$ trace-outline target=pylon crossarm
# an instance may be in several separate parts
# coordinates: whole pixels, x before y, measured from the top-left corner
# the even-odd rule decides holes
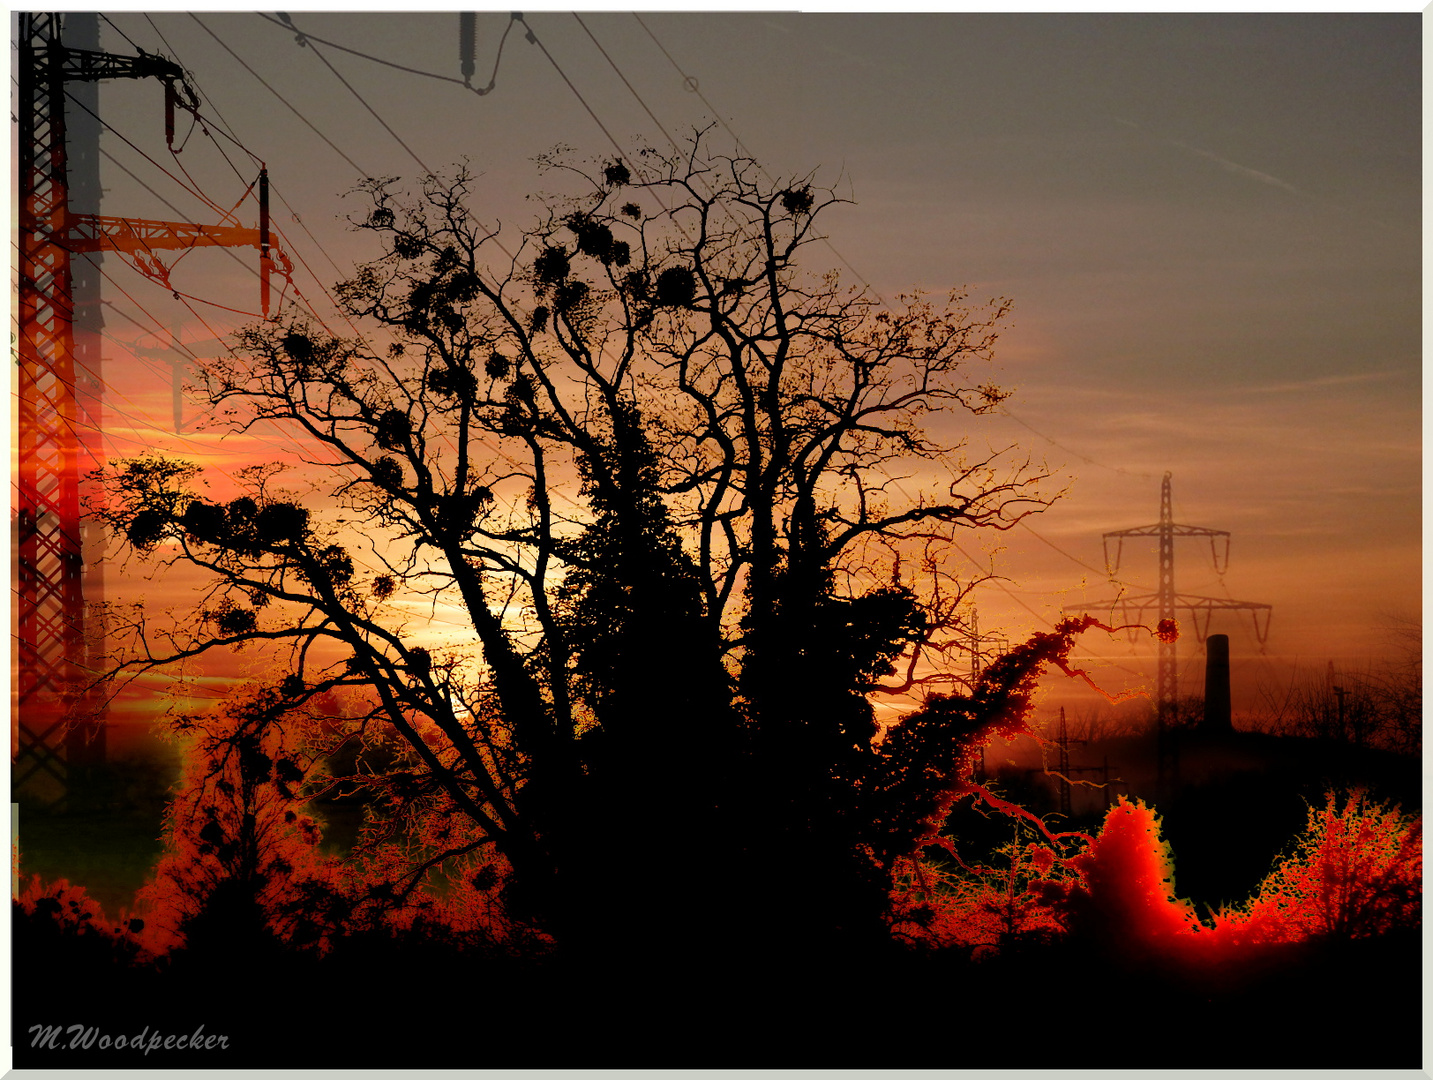
[[[244,247],[261,247],[262,241],[260,229],[251,228],[85,215],[69,215],[67,235],[56,238],[56,242],[71,252],[93,252],[107,249],[125,253],[144,252],[154,250],[180,250],[203,246]]]
[[[1175,599],[1178,605],[1187,609],[1250,610],[1258,610],[1271,611],[1272,605],[1267,604],[1187,594],[1178,594]]]
[[[48,49],[59,51],[62,76],[68,80],[96,80],[112,78],[158,78],[165,81],[184,81],[184,71],[179,65],[161,56],[145,53],[135,56],[126,56],[66,47],[53,40]]]
[[[1272,609],[1272,605],[1224,598],[1209,597],[1195,594],[1175,594],[1173,598],[1176,606],[1188,610],[1236,610],[1257,609],[1263,611]],[[1138,606],[1141,610],[1156,603],[1159,598],[1157,593],[1142,593],[1140,594],[1125,594],[1119,598],[1121,602]]]
[[[1116,538],[1146,536],[1159,536],[1161,525],[1156,524],[1103,533],[1104,538]]]
[[[1228,531],[1175,523],[1171,523],[1169,527],[1175,536],[1194,536],[1223,537],[1227,538],[1231,535]],[[1159,524],[1155,524],[1103,533],[1104,538],[1159,536],[1164,527]]]

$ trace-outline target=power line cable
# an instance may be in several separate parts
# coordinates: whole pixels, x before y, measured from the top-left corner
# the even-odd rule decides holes
[[[263,165],[263,159],[232,134],[232,126],[220,110],[217,103],[209,96],[210,105],[224,126],[209,123],[197,110],[192,110],[194,117],[202,122],[202,130],[241,181],[243,176],[210,130],[211,126],[259,165]],[[357,329],[329,292],[323,282],[313,271],[296,246],[292,244],[281,228],[274,224],[274,229],[283,241],[286,249],[292,252],[313,279],[333,307],[357,334]],[[299,224],[314,245],[341,276],[344,272],[303,221],[301,216],[296,212],[275,183],[271,179],[269,188],[289,212],[292,219]],[[176,60],[181,59],[150,16],[146,14],[145,18]],[[186,169],[185,176],[193,181]],[[316,318],[321,318],[314,312]],[[224,127],[231,129],[227,132]]]
[[[996,411],[1025,428],[1046,442],[1079,459],[1087,464],[1123,475],[1145,480],[1157,479],[1153,474],[1129,470],[1105,464],[1071,449],[1035,428],[1027,422],[1014,414],[1002,404],[997,407]]]
[[[142,55],[145,51],[140,47],[116,24],[105,14],[102,11],[99,16],[123,37],[129,44],[133,48]]]
[[[555,59],[521,15],[515,15],[514,18],[523,21],[526,34],[526,40],[538,47],[593,120],[598,126],[621,158],[630,160],[614,137]]]
[[[218,204],[196,188],[191,188],[110,124],[66,91],[65,96],[70,103],[76,105],[96,120],[108,131],[117,137],[157,169],[162,172],[189,194],[220,214],[227,213]],[[178,209],[166,202],[176,213],[181,213]],[[114,157],[105,154],[111,161],[115,161]],[[153,193],[153,188],[148,189]]]
[[[255,163],[261,163],[261,159],[241,143],[223,127],[231,127],[212,99],[208,99],[222,125],[214,124],[201,115],[197,107],[187,110],[198,120],[205,125],[205,134],[209,135],[208,127],[212,127],[251,157]],[[150,15],[145,14],[146,20],[174,59],[185,71],[187,80],[197,89],[197,80],[190,69],[182,61],[177,52],[168,41],[168,40]],[[227,153],[224,157],[228,160]],[[236,174],[239,171],[235,167]],[[231,161],[231,168],[234,168]]]
[[[180,299],[195,317],[209,330],[212,335],[217,336],[213,330],[208,325],[199,313],[193,309],[192,305],[187,302],[190,300],[197,302],[202,303],[221,308],[221,309],[230,311],[247,317],[258,318],[262,317],[254,313],[246,312],[211,301],[206,300],[200,297],[195,296],[192,294],[187,293],[177,290],[173,290],[171,286],[171,291],[173,295],[176,299]],[[308,266],[305,260],[303,260],[301,255],[295,250],[295,255],[299,258],[301,262],[309,272],[321,289],[325,294],[336,309],[354,331],[355,335],[357,335],[361,341],[363,336],[353,324],[347,313],[334,302],[332,296],[327,293],[327,289],[323,286],[322,282],[317,277]],[[326,322],[321,315],[319,315],[317,311],[314,310],[312,306],[303,295],[301,291],[297,289],[297,286],[295,286],[295,293],[304,301],[305,305],[311,313],[323,328],[325,332],[332,336],[336,337],[331,327],[328,326]],[[180,212],[170,204],[156,193],[153,189],[146,184],[131,172],[127,168],[125,170],[129,175],[153,194],[172,209],[174,209],[176,213]],[[495,447],[489,445],[489,449],[493,451],[495,455],[515,464],[509,456],[503,453]],[[570,497],[559,491],[555,491],[554,494],[575,506],[576,504]],[[237,145],[247,153],[249,153],[253,156],[251,151],[248,151],[237,139],[232,136],[227,136]],[[511,253],[509,253],[504,245],[500,242],[496,242],[499,249],[501,250],[511,258]],[[287,238],[284,233],[283,230],[276,227],[275,231],[279,233],[280,237],[287,242]],[[207,200],[207,198],[201,194],[198,196],[217,208],[217,204],[212,203],[212,200]],[[450,448],[452,447],[452,443],[451,436],[444,436],[447,438]],[[226,254],[228,254],[234,258],[238,258],[226,249]],[[148,159],[163,171],[162,166],[158,166],[157,163],[153,162],[153,159]],[[355,96],[358,96],[360,101],[363,100],[361,96],[356,94],[358,93],[354,90]],[[340,76],[340,81],[344,81],[346,86],[348,85],[346,81]],[[486,226],[483,226],[481,222],[477,222],[480,226],[486,229]],[[210,31],[211,36],[214,36],[218,41],[217,35],[215,35]],[[257,271],[252,271],[252,268],[250,268],[253,273],[257,275]],[[220,45],[224,45],[223,41],[219,41]],[[203,24],[201,20],[200,23],[201,27],[203,27]],[[233,350],[230,348],[231,355],[233,354]],[[298,446],[296,439],[295,441],[295,446]],[[330,262],[333,262],[332,258],[330,256]],[[338,269],[336,262],[335,264],[335,268]],[[290,206],[289,208],[292,214],[292,209]],[[401,145],[402,143],[401,138],[399,141]],[[285,200],[285,205],[288,206],[287,202]],[[232,50],[228,50],[232,53],[230,54],[233,55]],[[237,54],[234,58],[238,59]],[[322,138],[322,134],[320,131],[319,133]],[[298,215],[293,215],[297,218],[298,218]],[[227,45],[223,47],[227,49]],[[317,56],[317,52],[315,49],[315,53]],[[302,224],[301,218],[300,220],[300,224]],[[205,27],[206,31],[209,28]],[[260,79],[261,83],[264,80]],[[354,89],[351,86],[350,90]],[[406,144],[404,149],[407,149]],[[305,226],[305,231],[308,231]],[[196,21],[199,21],[197,18],[196,16]],[[422,163],[420,160],[420,166]],[[326,257],[327,255],[326,251],[325,253]],[[341,269],[339,273],[342,273]],[[250,69],[252,74],[252,69]],[[222,209],[220,212],[222,213]],[[310,232],[310,236],[312,235]],[[391,134],[391,128],[390,131]]]
[[[633,16],[682,78],[685,87],[697,95],[715,119],[731,136],[737,149],[743,153],[750,154],[740,139],[701,91],[698,80],[684,71],[680,65],[647,25],[638,12],[632,12]]]
[[[514,22],[521,20],[521,16],[515,13],[510,18],[499,41],[492,72],[488,85],[482,88],[472,87],[469,78],[460,79],[410,67],[297,30],[290,21],[284,22],[258,12],[263,19],[287,29],[293,29],[301,38],[318,42],[327,46],[397,70],[446,82],[455,83],[481,96],[491,92],[494,87],[506,41]]]
[[[225,211],[222,207],[200,191],[196,190],[192,190],[186,186],[166,170],[151,158],[137,147],[109,124],[105,123],[106,128],[117,135],[158,168],[174,179],[188,192],[198,198],[219,213],[222,217],[229,218],[234,218],[233,211]],[[139,177],[132,171],[102,148],[100,153],[128,175],[137,183],[177,215],[183,218],[182,212],[170,202],[158,193],[154,188]],[[171,284],[170,288],[176,298],[185,297],[213,306],[223,308],[238,314],[257,319],[263,319],[263,314],[244,311],[201,298],[174,288]],[[285,243],[285,246],[294,251],[295,255],[314,278],[315,282],[333,304],[336,310],[342,314],[342,310],[328,293],[321,280],[313,273],[300,253],[289,244],[288,239],[286,235],[281,228],[275,226],[275,231]],[[327,332],[332,335],[332,329],[327,325],[326,320],[313,309],[312,305],[308,303],[307,299],[294,283],[289,278],[289,284],[292,284],[296,295],[303,301],[305,305]],[[259,271],[241,259],[230,248],[223,246],[218,246],[227,256],[235,261],[256,278],[260,278],[261,276]],[[177,265],[188,253],[195,249],[191,247],[182,252],[173,265]],[[150,252],[151,257],[155,257],[152,249]],[[184,175],[189,176],[187,169]],[[239,203],[243,203],[243,198],[241,198]],[[287,201],[284,205],[288,206]],[[246,192],[245,197],[249,194]],[[291,206],[290,210],[292,214]]]
[[[161,195],[151,186],[101,147],[101,155],[119,168],[138,184],[152,195],[165,206],[178,215],[181,221],[186,221],[184,213]],[[220,250],[258,278],[259,272],[250,266],[230,249],[219,245]]]
[[[653,123],[675,150],[679,146],[641,96],[596,37],[578,12],[574,11],[573,16],[624,84],[641,106]]]
[[[417,75],[474,89],[462,79],[413,68],[366,53],[319,37],[303,31],[299,31],[289,18],[281,13],[279,20],[258,12],[259,17],[277,26],[294,31],[299,37],[301,46],[308,42],[318,42],[328,47],[363,58],[381,65]],[[501,54],[500,46],[499,59]]]
[[[301,121],[352,167],[358,176],[369,176],[372,172],[364,169],[356,163],[315,126],[280,93],[251,67],[194,13],[190,11],[189,15],[247,71],[286,106]]]
[[[288,210],[293,221],[301,227],[310,240],[338,274],[345,275],[344,271],[308,228],[301,215],[295,212],[271,177],[270,184],[271,192],[284,206]],[[303,260],[295,248],[295,256]],[[319,279],[314,274],[316,282]],[[306,262],[304,267],[308,269]],[[327,296],[327,289],[324,289]],[[313,273],[310,268],[309,273]]]
[[[292,22],[287,15],[281,14],[282,19],[297,34],[300,47],[308,47],[315,56],[328,68],[372,116],[424,171],[426,176],[434,173],[364,98],[337,70],[315,46],[307,42],[305,37]]]
[[[1068,552],[1055,543],[1036,531],[1022,520],[1018,523],[1020,527],[1051,548],[1082,567],[1108,579],[1113,583],[1130,588],[1145,588],[1118,578],[1109,577],[1108,571],[1094,567]]]

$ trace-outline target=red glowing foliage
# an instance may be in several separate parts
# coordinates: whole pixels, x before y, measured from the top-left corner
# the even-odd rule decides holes
[[[550,942],[508,920],[502,900],[512,867],[492,851],[492,843],[437,784],[401,754],[387,770],[347,776],[347,785],[366,808],[355,849],[343,859],[322,851],[322,817],[308,806],[317,795],[331,794],[338,784],[322,762],[343,740],[350,706],[327,691],[311,694],[292,677],[275,689],[256,689],[215,715],[187,720],[184,779],[167,813],[166,848],[153,878],[136,897],[147,922],[143,940],[155,954],[186,947],[222,952],[243,936],[255,947],[286,946],[326,953],[346,935],[391,936],[415,931],[436,936],[453,946],[545,948]],[[436,730],[423,733],[431,751],[444,761],[453,754]]]
[[[887,863],[916,856],[922,848],[935,845],[954,851],[940,832],[956,801],[971,796],[1006,814],[1031,823],[1053,844],[1082,834],[1051,834],[1039,818],[1017,805],[1001,799],[971,777],[982,747],[994,738],[1012,740],[1020,736],[1040,737],[1029,724],[1034,690],[1045,667],[1052,666],[1095,687],[1087,672],[1069,666],[1068,657],[1079,635],[1092,628],[1112,629],[1090,615],[1062,620],[1052,632],[1038,633],[994,662],[983,672],[971,697],[936,695],[889,730],[879,749],[881,768],[879,781],[869,792],[874,821],[872,846],[878,858]]]
[[[423,793],[407,792],[411,802],[369,810],[355,851],[337,870],[335,882],[347,905],[347,929],[399,934],[411,931],[435,931],[454,948],[469,946],[543,951],[552,941],[509,919],[502,897],[513,875],[510,864],[492,851],[492,842],[436,788]],[[400,799],[406,794],[389,789],[386,797]]]
[[[893,897],[893,931],[897,937],[917,947],[961,950],[977,958],[1026,942],[1049,941],[1066,931],[1057,908],[1049,902],[1048,894],[1072,878],[1069,862],[1043,843],[1022,844],[1018,840],[1000,848],[996,854],[1005,858],[1006,866],[963,868],[963,873],[941,872],[928,865],[919,865],[915,873],[899,882]]]
[[[1168,844],[1161,838],[1158,818],[1153,809],[1139,801],[1122,799],[1108,812],[1102,830],[1088,850],[1069,861],[1078,879],[1073,885],[1045,891],[1071,932],[1089,938],[1116,953],[1165,953],[1185,947],[1190,937],[1202,930],[1190,903],[1177,898],[1174,891],[1174,859]]]
[[[1320,939],[1355,939],[1417,928],[1421,923],[1421,818],[1354,792],[1340,802],[1331,792],[1322,808],[1310,809],[1307,829],[1273,868],[1247,905],[1222,912],[1212,926],[1201,924],[1190,903],[1175,893],[1174,854],[1161,836],[1158,815],[1142,802],[1123,800],[1109,811],[1099,835],[1080,853],[1067,859],[1048,846],[1010,844],[998,850],[1007,865],[946,873],[924,865],[898,883],[893,895],[894,933],[921,947],[958,948],[981,954],[1030,939],[1076,938],[1110,956],[1195,969],[1251,963],[1262,946]]]
[[[1048,939],[1069,934],[1094,945],[1110,955],[1173,958],[1196,946],[1196,935],[1208,936],[1188,902],[1177,899],[1173,889],[1173,855],[1160,835],[1159,820],[1151,807],[1122,799],[1108,814],[1097,838],[1081,837],[1085,850],[1066,858],[1047,845],[1014,843],[1000,848],[1006,867],[980,867],[963,875],[949,875],[934,885],[920,883],[928,868],[897,892],[896,901],[902,912],[925,905],[932,913],[919,935],[907,932],[902,936],[928,944],[968,948],[976,954],[1009,946],[1021,938]]]
[[[20,891],[17,902],[20,909],[27,915],[48,916],[61,932],[79,937],[98,936],[129,938],[144,928],[143,920],[131,919],[125,915],[114,921],[107,918],[98,902],[81,885],[71,885],[66,878],[47,883],[36,873]]]
[[[1307,826],[1289,855],[1280,860],[1243,910],[1225,914],[1219,929],[1249,942],[1289,942],[1312,938],[1358,939],[1421,926],[1421,815],[1405,815],[1397,807],[1369,800],[1365,792],[1353,791],[1341,801],[1330,791],[1323,807],[1309,809]]]
[[[273,721],[283,708],[283,695],[261,690],[212,717],[191,721],[181,786],[166,812],[166,849],[151,880],[135,897],[146,919],[145,942],[158,953],[184,944],[190,926],[216,901],[253,905],[274,939],[309,945],[322,938],[303,910],[316,889],[323,889],[334,877],[334,862],[320,853],[321,826],[305,808],[301,793],[311,766],[297,748],[300,742],[292,720],[287,730]]]

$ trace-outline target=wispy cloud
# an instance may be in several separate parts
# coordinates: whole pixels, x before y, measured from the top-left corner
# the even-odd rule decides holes
[[[1244,388],[1247,393],[1269,394],[1321,389],[1329,387],[1383,381],[1394,378],[1406,377],[1409,372],[1391,371],[1386,370],[1324,376],[1307,379],[1275,383],[1261,386],[1249,386]]]

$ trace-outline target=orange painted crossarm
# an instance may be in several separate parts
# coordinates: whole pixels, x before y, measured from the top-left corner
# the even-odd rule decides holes
[[[87,252],[107,249],[125,252],[184,249],[201,246],[244,247],[261,247],[260,229],[87,215],[70,215],[67,233],[56,241],[71,252]]]

